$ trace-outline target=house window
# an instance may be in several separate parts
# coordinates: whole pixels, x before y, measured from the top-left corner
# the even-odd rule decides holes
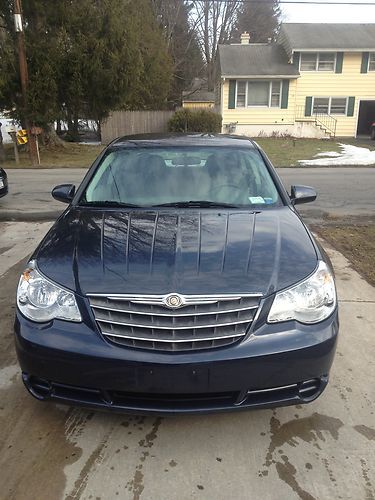
[[[281,81],[275,81],[271,82],[271,99],[270,106],[273,107],[280,107],[281,89]]]
[[[282,84],[278,79],[274,81],[237,81],[236,106],[237,108],[246,107],[254,107],[258,106],[269,107],[280,107]]]
[[[335,53],[319,53],[318,56],[318,71],[334,71],[335,67]]]
[[[300,70],[303,71],[315,71],[316,69],[317,57],[317,53],[302,53],[301,55]]]
[[[314,114],[318,113],[327,114],[329,113],[329,98],[314,98],[313,111]]]
[[[347,98],[331,98],[330,107],[330,114],[339,114],[346,115],[347,109]]]
[[[245,107],[246,105],[246,90],[247,82],[243,81],[238,81],[237,84],[237,107]]]
[[[369,66],[368,71],[375,71],[375,53],[370,53],[369,56]]]
[[[247,106],[268,106],[269,102],[270,82],[260,81],[255,81],[253,82],[248,82],[248,99]]]
[[[315,97],[313,101],[313,114],[323,114],[342,115],[346,115],[347,111],[347,98],[337,97]]]
[[[321,53],[302,53],[300,61],[300,71],[334,71],[336,62],[336,53],[323,52]]]

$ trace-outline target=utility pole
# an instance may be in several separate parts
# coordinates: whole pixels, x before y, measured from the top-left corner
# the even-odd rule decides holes
[[[21,0],[14,0],[14,18],[15,30],[17,34],[20,75],[21,85],[25,115],[25,121],[28,137],[30,159],[34,167],[40,164],[37,142],[36,141],[36,136],[32,132],[32,125],[30,122],[28,114],[28,99],[27,95],[28,77],[28,72],[26,56],[25,41],[23,29],[22,10]]]

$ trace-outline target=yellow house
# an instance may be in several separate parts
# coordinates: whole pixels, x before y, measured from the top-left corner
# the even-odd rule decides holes
[[[215,104],[215,93],[209,91],[205,89],[194,89],[196,90],[187,91],[183,92],[182,103],[182,108],[197,109],[210,109],[214,108]]]
[[[220,45],[218,55],[218,74],[216,90],[216,108],[223,116],[223,132],[255,136],[290,135],[296,137],[355,137],[359,135],[369,135],[371,123],[375,122],[375,24],[336,24],[288,23],[282,25],[277,43],[259,44],[250,43],[248,32],[241,35],[241,44]]]

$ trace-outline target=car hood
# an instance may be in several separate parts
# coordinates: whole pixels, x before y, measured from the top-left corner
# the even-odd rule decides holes
[[[194,209],[155,211],[144,211],[102,210],[71,208],[56,222],[34,254],[41,272],[54,281],[80,294],[93,293],[134,293],[161,294],[175,292],[187,294],[238,293],[260,293],[267,295],[296,283],[314,271],[318,261],[315,248],[306,229],[296,214],[288,206],[277,209],[271,209],[258,213],[234,210],[198,210]]]

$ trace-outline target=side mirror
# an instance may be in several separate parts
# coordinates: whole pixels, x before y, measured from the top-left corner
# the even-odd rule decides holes
[[[291,188],[291,196],[290,196],[292,204],[294,205],[312,202],[316,199],[317,195],[316,191],[312,187],[306,186],[297,186],[293,185]]]
[[[64,203],[70,203],[73,199],[75,192],[75,185],[71,184],[63,184],[55,187],[52,191],[52,197],[58,201],[60,201]]]

